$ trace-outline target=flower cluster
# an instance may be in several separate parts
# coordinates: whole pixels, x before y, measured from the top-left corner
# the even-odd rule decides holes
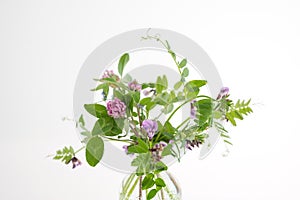
[[[126,106],[120,99],[116,98],[112,99],[114,100],[108,101],[107,106],[107,111],[108,115],[109,115],[114,118],[121,118],[125,116],[126,110]]]
[[[142,86],[139,84],[138,83],[135,79],[134,81],[128,83],[128,88],[133,91],[141,91]]]
[[[156,121],[152,120],[144,120],[142,123],[142,125],[143,129],[147,132],[149,140],[152,140],[153,136],[154,136],[158,129],[158,125]]]
[[[113,78],[117,81],[121,80],[120,79],[119,76],[116,75],[113,71],[114,70],[106,70],[102,76],[102,78]]]
[[[105,148],[104,141],[117,141],[124,144],[123,149],[127,155],[131,155],[133,159],[131,165],[136,168],[136,174],[141,186],[140,191],[145,190],[148,199],[153,198],[165,185],[163,181],[159,176],[160,171],[168,170],[164,162],[164,157],[172,156],[180,161],[183,152],[187,149],[191,150],[195,147],[200,147],[206,140],[208,136],[208,130],[212,128],[217,130],[225,143],[231,144],[229,140],[229,135],[223,124],[230,122],[233,126],[237,126],[237,120],[243,120],[246,115],[250,114],[252,110],[249,105],[251,101],[239,100],[235,103],[229,98],[229,87],[223,87],[216,98],[201,94],[201,88],[207,84],[207,80],[189,80],[189,72],[187,59],[179,59],[175,53],[170,47],[167,41],[156,39],[161,42],[174,61],[180,76],[178,82],[171,86],[166,75],[156,76],[156,82],[139,82],[128,74],[124,76],[123,72],[129,60],[129,54],[125,53],[119,60],[117,73],[112,70],[107,70],[103,73],[102,78],[96,80],[98,84],[93,90],[101,92],[106,96],[100,102],[84,105],[84,107],[89,114],[97,119],[93,127],[85,127],[85,122],[82,114],[76,124],[84,138],[82,142],[86,145],[82,148],[86,150],[86,159],[89,165],[96,166],[102,158]],[[56,160],[61,160],[66,163],[72,163],[73,168],[81,165],[81,161],[74,156],[78,151],[74,151],[72,147],[57,151]],[[188,116],[180,122],[175,124],[178,120],[173,120],[179,111],[186,112]],[[130,179],[123,192],[125,196],[131,193],[128,188],[134,188],[137,183],[129,187]]]

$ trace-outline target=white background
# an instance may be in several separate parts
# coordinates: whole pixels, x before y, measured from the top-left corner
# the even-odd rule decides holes
[[[174,30],[191,38],[205,49],[216,65],[225,85],[231,88],[231,98],[250,97],[258,104],[254,106],[254,114],[238,124],[238,128],[230,128],[234,144],[228,157],[221,157],[225,147],[220,143],[216,149],[207,159],[199,161],[197,150],[184,157],[181,163],[170,167],[170,171],[179,179],[182,187],[184,200],[247,200],[284,199],[295,200],[300,199],[299,189],[300,183],[299,107],[299,77],[298,70],[300,62],[300,4],[295,0],[254,0],[250,1],[232,0],[194,1],[158,0],[146,1],[141,0],[79,1],[26,1],[0,0],[0,121],[1,125],[0,152],[0,198],[4,200],[30,199],[41,200],[118,199],[119,184],[125,175],[101,166],[90,168],[85,164],[76,170],[44,157],[67,143],[80,148],[80,142],[71,123],[61,121],[61,117],[72,116],[72,98],[74,85],[81,65],[90,53],[105,40],[122,32],[138,28],[156,27]]]

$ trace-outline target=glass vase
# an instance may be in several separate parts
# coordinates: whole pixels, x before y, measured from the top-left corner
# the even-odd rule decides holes
[[[142,190],[142,181],[144,177],[145,176],[138,176],[134,173],[125,177],[122,182],[122,188],[121,186],[120,196],[119,200],[147,200],[147,196],[148,196],[152,188],[146,190]],[[181,200],[181,189],[177,181],[174,177],[173,175],[166,171],[158,173],[156,178],[160,178],[164,180],[166,186],[161,188],[151,200]],[[154,184],[153,188],[156,188]]]

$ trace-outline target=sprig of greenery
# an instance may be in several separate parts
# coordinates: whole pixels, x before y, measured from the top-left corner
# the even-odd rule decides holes
[[[66,164],[69,164],[71,160],[75,155],[75,152],[72,146],[68,147],[64,147],[63,149],[59,150],[56,151],[56,155],[52,158],[55,160],[60,160]]]
[[[163,41],[160,37],[159,35],[150,35],[149,33],[151,29],[148,29],[148,30],[145,37],[144,35],[142,38],[144,40],[154,40],[162,44],[162,45],[167,51],[171,56],[173,60],[177,67],[178,71],[181,76],[181,78],[180,82],[184,83],[185,82],[185,78],[187,78],[189,74],[189,70],[187,67],[187,59],[185,58],[180,61],[177,60],[177,56],[175,52],[172,50],[170,45],[168,41],[167,40]]]
[[[159,35],[150,35],[148,30],[147,35],[141,39],[148,40],[154,40],[160,43],[169,54],[176,65],[180,78],[171,89],[166,75],[158,76],[154,83],[142,83],[140,84],[129,75],[124,73],[124,69],[128,65],[130,58],[129,54],[125,53],[120,57],[118,65],[118,75],[111,71],[106,71],[102,78],[96,79],[97,85],[92,91],[102,91],[103,100],[96,103],[87,104],[83,105],[87,113],[95,118],[94,124],[91,130],[87,130],[83,116],[82,114],[76,123],[76,126],[84,138],[82,142],[86,145],[80,150],[85,149],[85,155],[87,163],[93,167],[97,166],[103,157],[105,147],[104,140],[123,142],[127,144],[125,147],[127,154],[135,154],[136,156],[132,161],[131,165],[136,167],[135,175],[130,177],[122,190],[122,194],[125,198],[129,198],[140,180],[140,194],[142,194],[141,190],[146,190],[146,194],[147,200],[153,199],[159,191],[167,190],[165,182],[159,175],[159,173],[168,169],[161,159],[167,156],[172,156],[180,160],[182,153],[205,142],[208,136],[207,131],[210,128],[215,127],[219,132],[225,143],[231,144],[229,135],[222,122],[229,121],[232,125],[236,126],[236,119],[243,120],[246,115],[253,112],[249,105],[250,101],[238,100],[235,104],[229,99],[228,88],[215,99],[211,97],[201,94],[200,89],[208,83],[204,80],[187,80],[189,75],[188,62],[187,58],[179,59],[167,40],[162,40]],[[72,161],[74,166],[78,166],[80,163],[76,165],[77,158],[74,157],[76,153],[72,147],[66,147],[57,151],[54,160],[60,160],[67,164]],[[191,117],[186,119],[178,125],[174,126],[171,121],[177,111],[187,104],[191,104]],[[149,120],[150,113],[154,108],[160,109],[160,113]],[[148,131],[144,126],[143,121],[148,123],[149,127],[153,121],[153,132]],[[121,107],[120,111],[111,111],[112,103],[116,103],[116,110]],[[166,115],[167,119],[163,123],[159,120],[162,115]],[[144,96],[140,91],[144,90]]]
[[[234,104],[231,105],[229,110],[226,114],[226,118],[230,121],[233,126],[237,126],[235,118],[236,119],[243,120],[245,115],[247,115],[253,112],[249,105],[251,101],[251,99],[247,100],[249,101],[241,100],[243,101],[239,100]]]

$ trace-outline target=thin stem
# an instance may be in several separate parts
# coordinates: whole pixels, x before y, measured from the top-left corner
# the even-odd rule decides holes
[[[135,176],[135,174],[131,174],[127,180],[126,181],[126,182],[123,187],[123,192],[122,190],[123,195],[126,195],[127,191],[133,180]]]
[[[74,154],[75,154],[79,152],[85,148],[85,146],[82,146],[81,148],[74,152]]]
[[[138,106],[136,106],[137,110],[138,118],[140,127],[141,129],[142,124],[140,116],[140,111]]]
[[[164,194],[162,188],[161,190],[160,193],[161,191],[161,196],[162,200],[166,199],[164,198]]]
[[[160,38],[158,35],[154,36],[149,35],[148,33],[150,30],[150,28],[147,32],[147,37],[142,37],[142,39],[153,39],[161,43],[171,56],[177,67],[180,74],[181,76],[181,72],[180,67],[176,59],[176,57],[172,56],[172,52],[173,53],[176,55],[169,47],[169,46],[164,43]]]
[[[136,127],[133,127],[130,123],[129,126],[133,133],[138,137],[139,137],[138,130],[137,132]],[[132,119],[132,121],[134,121],[133,117],[131,117]]]
[[[156,120],[163,114],[162,110],[159,115],[154,118],[154,120]]]
[[[182,126],[191,119],[190,118],[189,116],[188,118],[183,121],[180,125],[175,128],[178,129]]]
[[[140,176],[139,179],[139,200],[142,200],[142,176]]]
[[[124,140],[117,139],[108,137],[102,135],[101,137],[102,137],[106,139],[114,141],[123,142],[132,143],[133,141],[128,139]]]
[[[139,177],[137,177],[137,178],[130,190],[127,195],[126,198],[127,199],[130,197],[134,190],[139,180]]]
[[[163,189],[160,190],[161,194],[161,200],[165,200],[164,196]],[[157,173],[157,178],[161,178],[162,177],[158,174]]]

